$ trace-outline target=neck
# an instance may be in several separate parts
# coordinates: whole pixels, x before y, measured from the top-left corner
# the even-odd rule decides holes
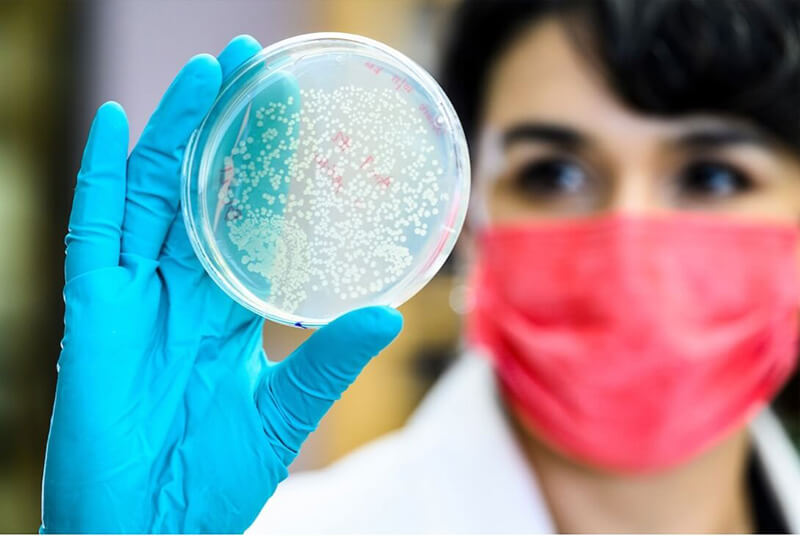
[[[564,533],[602,532],[607,533],[645,532],[694,533],[749,533],[753,530],[746,478],[749,443],[746,430],[742,429],[717,446],[680,466],[655,474],[633,476],[607,473],[570,460],[549,448],[527,431],[517,419],[511,417],[513,426],[536,476],[558,531]]]

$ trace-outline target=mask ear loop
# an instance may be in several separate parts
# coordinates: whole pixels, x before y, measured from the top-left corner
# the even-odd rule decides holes
[[[475,171],[473,177],[473,192],[469,203],[468,220],[469,226],[478,231],[490,225],[490,219],[488,207],[489,189],[492,183],[496,180],[503,167],[504,157],[501,132],[497,129],[489,126],[482,131],[478,140]]]

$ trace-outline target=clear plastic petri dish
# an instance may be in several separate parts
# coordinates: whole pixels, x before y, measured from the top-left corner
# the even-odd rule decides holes
[[[419,291],[439,270],[453,248],[465,219],[470,187],[469,157],[463,131],[449,100],[433,78],[412,60],[383,44],[360,36],[336,33],[318,33],[294,37],[269,46],[238,68],[223,86],[213,106],[188,143],[183,162],[182,210],[189,238],[200,261],[212,279],[238,303],[271,320],[300,327],[318,327],[349,310],[369,305],[399,305]]]

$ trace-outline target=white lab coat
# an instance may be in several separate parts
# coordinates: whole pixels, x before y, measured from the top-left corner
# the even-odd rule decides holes
[[[251,528],[250,532],[305,533],[554,533],[554,525],[533,474],[512,434],[497,399],[494,379],[487,360],[468,354],[459,359],[432,389],[403,428],[357,450],[325,469],[293,475],[280,485]],[[800,532],[800,460],[773,413],[767,409],[752,422],[751,429],[756,452],[780,508],[792,532]]]

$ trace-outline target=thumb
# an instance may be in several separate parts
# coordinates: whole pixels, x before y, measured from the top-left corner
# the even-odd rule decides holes
[[[355,379],[371,358],[379,352],[395,338],[402,328],[402,316],[397,310],[387,307],[367,307],[347,313],[320,329],[286,359],[271,368],[257,396],[257,402],[268,438],[286,466],[294,459],[303,441],[316,427],[320,419]]]

